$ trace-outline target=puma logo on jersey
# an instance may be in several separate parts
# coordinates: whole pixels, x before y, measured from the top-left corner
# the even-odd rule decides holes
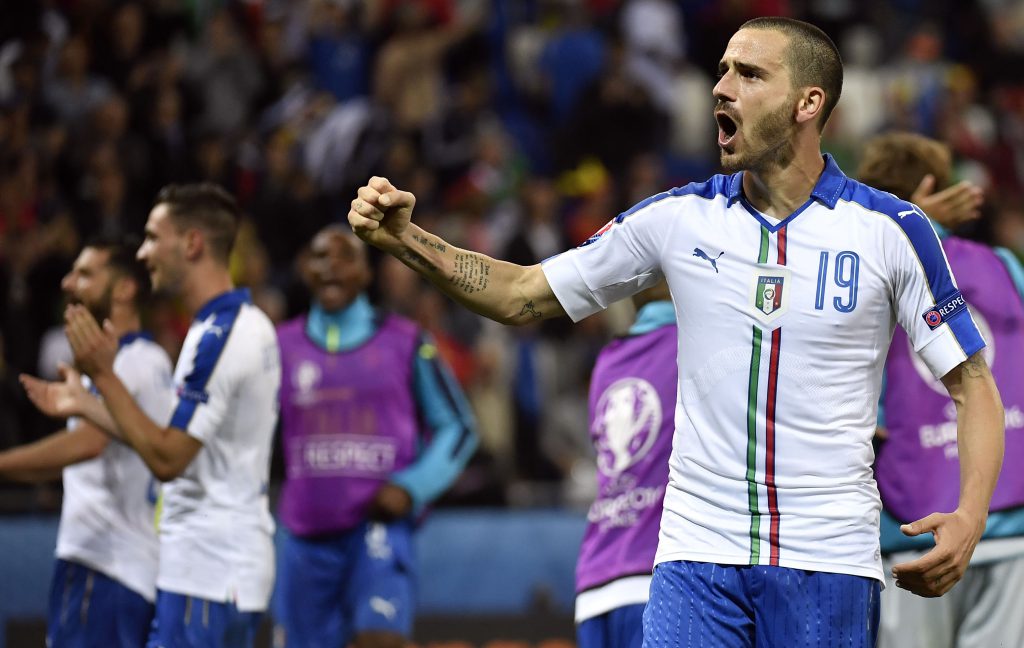
[[[391,621],[395,620],[397,613],[397,608],[396,604],[389,600],[376,596],[374,596],[369,599],[369,604],[371,609]]]
[[[717,274],[719,271],[717,265],[717,259],[724,255],[724,251],[720,253],[717,257],[713,258],[709,257],[702,249],[698,248],[694,248],[693,256],[703,259],[709,262],[714,269]]]

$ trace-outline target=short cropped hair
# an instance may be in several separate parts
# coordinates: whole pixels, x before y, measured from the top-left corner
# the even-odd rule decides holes
[[[809,23],[786,17],[758,17],[750,20],[743,24],[739,29],[757,29],[781,32],[790,39],[786,59],[795,87],[817,86],[825,90],[825,99],[818,127],[820,133],[840,98],[843,84],[843,67],[839,50],[827,34],[817,27]]]
[[[95,249],[107,253],[107,265],[114,273],[132,280],[136,285],[135,303],[137,307],[143,306],[149,299],[151,292],[151,285],[148,271],[144,264],[135,257],[142,242],[137,235],[129,235],[99,235],[88,239],[83,247]]]
[[[173,184],[163,187],[158,194],[154,204],[166,204],[173,220],[180,229],[194,227],[203,230],[207,237],[207,242],[214,257],[227,264],[236,237],[240,219],[240,211],[234,198],[218,184],[208,183]]]
[[[875,137],[866,144],[857,176],[859,180],[875,188],[889,192],[904,200],[909,200],[924,177],[929,174],[935,176],[935,190],[945,189],[950,183],[952,156],[950,149],[943,143],[918,134],[906,132],[892,132]]]

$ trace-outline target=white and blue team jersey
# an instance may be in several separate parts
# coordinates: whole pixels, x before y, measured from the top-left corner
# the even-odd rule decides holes
[[[934,375],[939,378],[985,345],[958,290],[935,232],[918,207],[847,178],[829,156],[808,202],[781,222],[756,211],[742,195],[742,172],[658,194],[617,217],[582,246],[546,261],[542,269],[566,312],[577,321],[666,277],[672,292],[679,332],[678,358],[679,378],[674,441],[656,562],[683,560],[729,564],[761,564],[882,578],[879,544],[879,496],[872,472],[872,438],[883,366],[895,324],[899,322]]]
[[[59,558],[87,566],[119,582],[152,603],[155,599],[158,558],[158,543],[154,515],[158,486],[144,462],[132,448],[118,440],[111,440],[97,458],[66,467],[63,472],[64,494],[55,555]],[[140,334],[130,334],[121,338],[120,347],[114,362],[114,371],[146,415],[163,426],[169,419],[174,398],[170,359],[160,346]],[[72,431],[78,424],[78,418],[70,418],[67,427]],[[90,389],[91,381],[83,375],[83,384]]]
[[[204,444],[182,475],[164,485],[160,537],[160,570],[157,583],[159,590],[235,605],[240,612],[265,611],[274,582],[273,520],[269,512],[267,492],[272,441],[278,413],[277,395],[280,384],[280,357],[273,324],[251,301],[248,290],[238,289],[219,295],[199,310],[188,332],[173,376],[178,395],[170,423]]]

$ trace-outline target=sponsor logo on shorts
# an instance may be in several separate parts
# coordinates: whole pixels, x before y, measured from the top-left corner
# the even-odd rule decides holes
[[[395,621],[398,612],[397,605],[394,601],[377,596],[372,596],[369,600],[370,609],[391,621]]]

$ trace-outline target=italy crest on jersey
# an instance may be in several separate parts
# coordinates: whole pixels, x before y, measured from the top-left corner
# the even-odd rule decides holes
[[[755,296],[755,307],[765,315],[770,315],[774,312],[780,309],[782,302],[782,296],[784,285],[784,279],[781,277],[775,277],[762,275],[758,277],[758,284]]]
[[[788,269],[781,267],[774,268],[770,267],[759,266],[755,269],[752,284],[752,291],[750,297],[754,316],[766,325],[772,322],[788,310],[788,294],[785,286],[791,284],[788,280],[790,273]]]

